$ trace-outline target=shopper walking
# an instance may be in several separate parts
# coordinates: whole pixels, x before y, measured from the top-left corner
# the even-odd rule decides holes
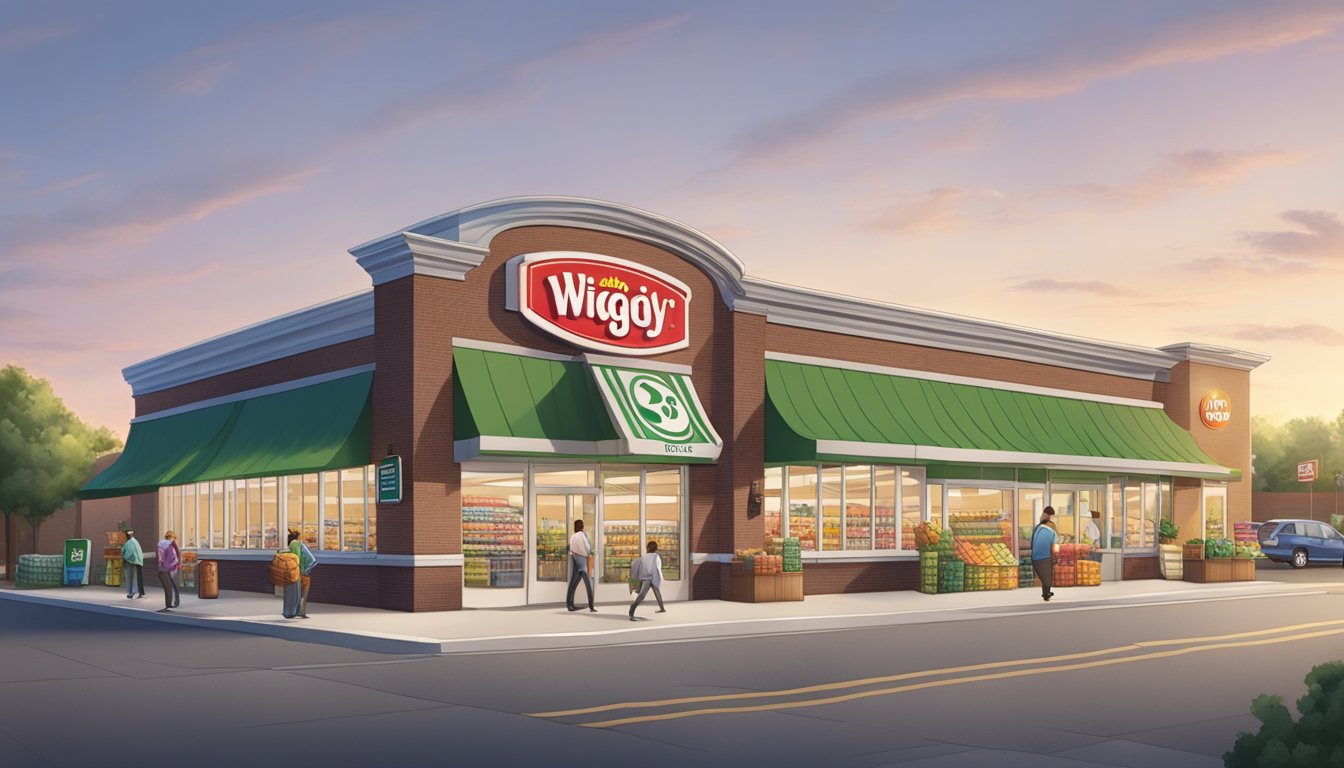
[[[1031,554],[1033,571],[1042,584],[1042,598],[1048,602],[1053,596],[1052,585],[1054,559],[1059,550],[1057,534],[1053,520],[1056,511],[1050,506],[1045,506],[1039,522],[1033,530],[1031,541]]]
[[[657,542],[652,540],[647,543],[646,553],[632,563],[632,578],[639,579],[639,592],[629,610],[630,621],[635,621],[635,610],[652,588],[658,604],[658,613],[666,612],[660,589],[662,578],[661,574],[662,566],[661,559],[657,552],[658,547]]]
[[[295,618],[301,613],[302,581],[302,576],[296,580],[283,586],[283,592],[282,615],[286,618]],[[299,532],[291,529],[288,533],[286,551],[294,555],[300,564],[302,563],[302,550],[303,546],[299,540]]]
[[[165,607],[160,612],[168,612],[172,609],[180,606],[180,595],[177,583],[177,575],[180,569],[181,558],[179,549],[175,539],[175,534],[171,529],[163,534],[164,538],[158,543],[156,550],[159,580],[164,590]]]
[[[569,612],[580,610],[573,604],[578,584],[581,579],[587,592],[589,612],[595,612],[593,583],[589,571],[593,553],[592,545],[584,531],[584,520],[574,520],[574,532],[569,541],[569,557],[571,569],[571,575],[568,587],[566,602]]]
[[[301,538],[298,542],[300,549],[301,594],[299,612],[299,617],[306,619],[310,617],[306,613],[311,583],[311,573],[317,562],[316,558]]]
[[[134,535],[134,530],[129,529],[125,531],[128,540],[122,545],[122,554],[124,578],[127,589],[127,598],[143,598],[145,594],[143,580],[143,550]]]

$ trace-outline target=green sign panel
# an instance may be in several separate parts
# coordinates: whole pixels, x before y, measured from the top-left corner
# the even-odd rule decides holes
[[[388,456],[381,460],[378,466],[378,504],[392,504],[399,503],[402,498],[402,487],[401,460],[400,456]]]
[[[65,577],[64,584],[69,585],[87,585],[89,581],[89,562],[92,545],[90,539],[72,539],[65,541],[64,550],[64,563]]]
[[[721,451],[721,442],[705,415],[688,375],[657,370],[639,369],[593,364],[593,370],[613,421],[633,453],[682,457],[686,459],[715,460]]]

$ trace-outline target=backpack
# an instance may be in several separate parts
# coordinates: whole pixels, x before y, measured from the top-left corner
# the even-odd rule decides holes
[[[281,551],[274,556],[268,568],[268,577],[272,584],[282,587],[300,581],[299,558],[291,552]]]

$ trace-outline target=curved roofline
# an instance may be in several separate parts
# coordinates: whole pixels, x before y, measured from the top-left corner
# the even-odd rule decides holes
[[[745,271],[742,262],[714,238],[681,222],[641,209],[600,200],[565,196],[522,196],[489,201],[431,218],[349,249],[361,266],[369,273],[375,285],[416,273],[429,274],[461,280],[485,259],[492,239],[503,231],[523,226],[569,226],[627,236],[667,250],[701,268],[715,283],[725,303],[731,307],[746,294],[743,285]]]

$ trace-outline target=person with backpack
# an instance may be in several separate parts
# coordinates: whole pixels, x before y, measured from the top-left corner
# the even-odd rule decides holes
[[[299,557],[300,568],[301,594],[299,610],[299,617],[305,619],[309,618],[306,611],[311,583],[311,573],[317,562],[315,555],[310,550],[301,538],[297,542],[300,548]]]
[[[287,577],[283,587],[282,617],[287,618],[297,618],[301,612],[302,589],[301,584],[301,568],[291,574],[296,577],[290,581]],[[299,540],[299,532],[291,529],[288,533],[286,549],[280,551],[277,556],[293,555],[295,565],[301,563],[303,546]]]
[[[123,562],[124,578],[127,590],[126,598],[143,598],[145,594],[143,580],[143,564],[144,560],[143,551],[139,543],[134,536],[134,530],[128,529],[125,532],[127,539],[123,545],[121,553]]]
[[[662,568],[661,558],[657,553],[658,546],[656,541],[650,540],[647,545],[645,554],[632,562],[631,569],[631,578],[632,582],[637,579],[639,583],[639,592],[629,610],[630,621],[635,621],[635,610],[651,588],[657,600],[659,613],[666,611],[660,589],[662,578],[661,574]]]
[[[179,548],[175,540],[175,534],[171,529],[164,533],[164,537],[158,544],[156,550],[158,566],[158,576],[164,591],[165,607],[159,612],[168,612],[172,609],[180,606],[180,595],[176,580],[180,567],[181,560]]]
[[[1031,557],[1033,571],[1042,584],[1042,598],[1047,602],[1053,597],[1052,584],[1054,558],[1059,551],[1058,538],[1053,520],[1055,512],[1052,506],[1046,506],[1043,510],[1041,519],[1033,531],[1031,539]]]

